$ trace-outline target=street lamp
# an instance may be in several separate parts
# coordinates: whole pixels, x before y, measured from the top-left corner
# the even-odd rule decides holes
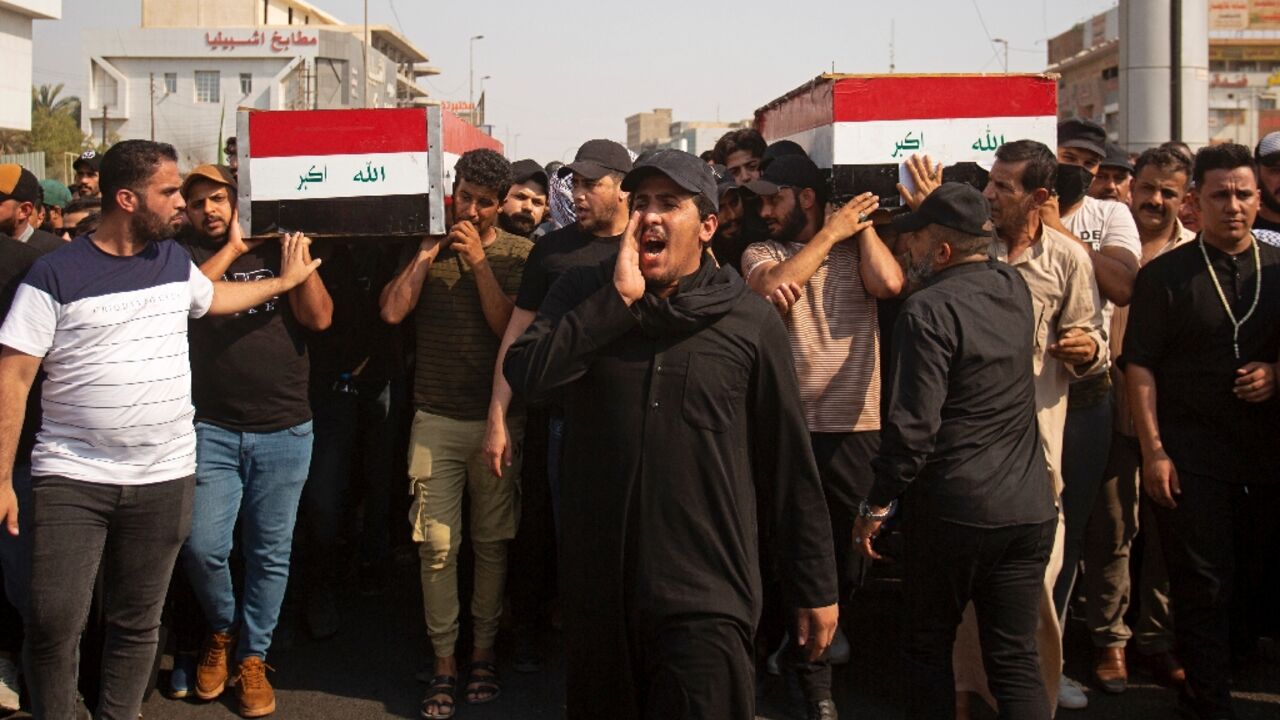
[[[1004,49],[1003,62],[1003,69],[1005,73],[1008,73],[1009,44],[1008,40],[1000,38],[995,38],[991,40],[993,44],[1002,44]]]
[[[474,45],[475,41],[484,39],[484,35],[475,35],[470,38],[469,45],[469,93],[470,115],[471,124],[476,126],[475,108],[474,104],[475,100],[474,93]]]

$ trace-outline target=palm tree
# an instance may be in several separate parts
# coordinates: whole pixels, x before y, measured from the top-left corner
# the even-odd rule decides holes
[[[78,97],[73,96],[58,98],[65,86],[61,83],[54,85],[42,85],[33,88],[32,95],[33,110],[44,110],[52,114],[66,114],[73,118],[78,125],[80,121],[81,102]]]

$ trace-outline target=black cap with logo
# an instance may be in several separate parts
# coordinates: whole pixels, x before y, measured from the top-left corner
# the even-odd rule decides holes
[[[82,167],[94,173],[98,173],[101,165],[101,155],[93,150],[87,150],[80,155],[73,163],[73,169],[79,171]]]
[[[556,175],[563,177],[571,173],[580,175],[590,180],[597,180],[611,172],[627,173],[631,171],[633,166],[631,157],[626,148],[614,141],[602,139],[594,139],[586,142],[579,149],[573,162],[559,169]]]
[[[932,224],[938,224],[971,235],[983,235],[990,232],[990,206],[980,191],[968,184],[956,182],[945,182],[926,197],[917,210],[894,219],[893,226],[899,232],[914,232]]]
[[[683,189],[706,197],[718,211],[719,207],[719,196],[716,176],[710,165],[696,156],[680,150],[665,149],[652,152],[638,162],[622,181],[621,189],[631,193],[644,178],[657,174],[665,175]]]

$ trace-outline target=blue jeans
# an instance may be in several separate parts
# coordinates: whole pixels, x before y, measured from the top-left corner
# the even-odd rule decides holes
[[[293,427],[270,433],[237,432],[201,422],[197,423],[197,473],[191,532],[181,556],[194,592],[213,632],[228,633],[238,629],[237,662],[250,655],[265,659],[283,602],[288,579],[293,535],[301,493],[308,474],[313,441],[311,420]],[[238,517],[241,527],[241,549],[244,561],[244,598],[238,609],[228,562]]]

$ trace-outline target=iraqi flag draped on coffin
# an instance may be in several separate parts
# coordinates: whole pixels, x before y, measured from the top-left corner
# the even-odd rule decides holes
[[[841,198],[868,191],[876,193],[886,207],[899,205],[897,182],[910,185],[903,164],[912,154],[927,155],[944,165],[944,178],[983,186],[997,149],[1002,143],[1023,139],[1037,140],[1052,148],[1056,147],[1057,87],[1055,75],[892,75],[823,75],[755,111],[756,126],[769,143],[788,138],[803,146],[820,168],[831,169],[834,197]]]
[[[242,111],[238,117],[239,197],[242,230],[252,237],[298,230],[314,237],[370,237],[383,238],[439,234],[444,231],[440,115],[439,108],[401,108],[368,110]]]

